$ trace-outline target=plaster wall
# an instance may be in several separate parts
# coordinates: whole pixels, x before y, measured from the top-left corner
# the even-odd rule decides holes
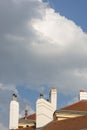
[[[17,101],[11,101],[10,106],[10,118],[9,125],[9,129],[17,129],[18,127],[19,113],[19,105]]]
[[[87,100],[87,92],[80,92],[80,100]]]
[[[44,126],[53,120],[53,117],[54,109],[51,103],[47,101],[44,99],[38,99],[36,105],[36,128],[39,128]]]

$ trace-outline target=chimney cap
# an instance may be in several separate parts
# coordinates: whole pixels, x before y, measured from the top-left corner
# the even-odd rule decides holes
[[[54,87],[52,87],[51,90],[51,92],[56,92],[58,90]]]
[[[87,92],[84,90],[80,90],[80,92]]]
[[[13,96],[15,96],[15,93],[13,93]]]
[[[13,100],[16,101],[17,101],[17,95],[15,94],[13,94]]]
[[[44,97],[43,93],[40,93],[40,98],[43,98]]]
[[[18,97],[17,96],[14,92],[13,95],[14,97]]]

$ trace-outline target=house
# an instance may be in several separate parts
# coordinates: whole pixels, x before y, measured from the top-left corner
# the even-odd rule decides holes
[[[15,125],[12,126],[12,124],[11,123],[13,122],[10,122],[10,126],[13,128],[9,127],[12,129],[19,130],[86,130],[87,128],[87,92],[82,90],[80,90],[80,96],[79,101],[75,103],[70,105],[63,108],[57,109],[57,90],[54,88],[52,88],[49,95],[49,100],[45,100],[42,93],[41,95],[40,93],[40,98],[37,100],[36,105],[36,113],[33,114],[28,116],[28,113],[26,109],[25,114],[26,115],[22,118],[20,120],[19,118],[18,125],[16,121]],[[14,119],[14,115],[10,115],[10,120],[11,121],[11,119]],[[17,118],[19,116],[16,116],[16,120]],[[12,105],[12,100],[11,103]],[[12,108],[13,110],[13,105]]]

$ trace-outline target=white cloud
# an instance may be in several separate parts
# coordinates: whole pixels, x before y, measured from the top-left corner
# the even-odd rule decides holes
[[[0,90],[4,90],[11,91],[12,93],[12,91],[17,94],[18,92],[15,85],[10,85],[12,84],[9,85],[5,84],[7,85],[0,83]]]
[[[1,41],[0,43],[2,43],[0,49],[0,73],[0,82],[2,83],[15,84],[26,83],[33,84],[37,86],[39,86],[42,84],[49,84],[55,86],[56,86],[60,89],[64,88],[67,89],[65,90],[70,89],[71,91],[73,82],[74,82],[75,89],[76,89],[80,88],[83,83],[85,88],[86,86],[86,80],[84,76],[83,75],[84,71],[83,70],[87,68],[87,64],[86,60],[87,54],[87,43],[86,45],[87,39],[87,34],[82,31],[81,27],[77,26],[74,22],[57,13],[47,5],[47,3],[40,2],[36,0],[33,1],[29,0],[24,1],[20,2],[19,0],[19,4],[15,4],[9,0],[9,5],[5,2],[4,7],[5,8],[4,12],[8,17],[7,19],[2,17],[1,19],[8,22],[5,25],[2,22],[3,29],[1,37]],[[76,75],[77,70],[81,70],[83,72],[79,75],[81,76]],[[11,10],[8,10],[8,15],[7,12],[7,8],[10,4],[14,8],[8,8]],[[14,18],[13,16],[14,13]],[[80,84],[79,82],[80,79]]]
[[[80,27],[79,27],[72,21],[68,19],[63,16],[62,17],[59,13],[55,13],[54,10],[49,8],[50,9],[46,9],[45,14],[44,14],[42,19],[34,19],[32,20],[33,24],[33,27],[37,30],[41,37],[44,37],[50,40],[51,43],[56,44],[60,44],[58,45],[66,47],[68,43],[69,44],[70,44],[74,42],[75,40],[76,42],[75,36],[78,40],[78,34],[77,36],[78,32],[81,37],[81,33],[82,35],[83,33]]]
[[[0,123],[0,129],[3,130],[10,130],[4,126],[4,125]]]
[[[17,0],[10,1],[4,0],[0,2],[0,58],[0,103],[0,107],[2,111],[1,116],[0,120],[1,124],[7,124],[8,116],[7,109],[9,112],[9,107],[10,95],[14,92],[18,93],[20,100],[22,100],[17,90],[16,85],[27,83],[31,85],[33,89],[40,88],[41,85],[46,84],[50,86],[54,86],[67,94],[70,93],[76,93],[80,89],[86,89],[87,87],[87,50],[87,34],[83,32],[81,28],[72,21],[63,16],[56,12],[47,5],[47,3],[44,3],[38,0],[29,0],[15,1]],[[21,104],[21,113],[25,109]],[[1,119],[1,118],[6,116],[6,119]],[[27,105],[30,106],[30,104]],[[33,112],[32,108],[31,109]]]

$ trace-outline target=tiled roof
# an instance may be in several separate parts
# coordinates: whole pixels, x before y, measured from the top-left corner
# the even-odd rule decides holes
[[[30,120],[36,120],[36,113],[33,114],[28,116],[27,119]],[[24,117],[22,118],[19,119],[22,120],[26,118]]]
[[[84,100],[80,101],[71,105],[68,106],[60,109],[61,110],[70,110],[81,111],[85,111],[83,112],[87,111],[87,100]]]
[[[36,113],[33,114],[28,116],[27,119],[36,120]]]
[[[64,120],[60,120],[62,121],[55,120],[50,123],[41,130],[78,130],[87,128],[87,115],[85,115],[87,111],[87,101],[85,100],[81,101],[80,101],[71,105],[68,106],[60,109],[62,111],[64,111],[69,112],[67,111],[71,112],[75,112],[73,113],[78,112],[83,113],[84,112],[83,116],[72,118],[71,118]],[[27,117],[28,120],[35,120],[36,118],[36,113],[33,114]],[[22,128],[19,130],[36,130],[33,128],[29,127],[27,128]]]
[[[42,129],[45,130],[78,130],[87,128],[87,116],[82,116],[80,117],[72,118],[64,120],[59,121],[57,120],[52,122],[44,128]]]
[[[61,112],[59,111],[66,112],[72,112],[76,113],[74,112],[78,113],[76,112],[83,113],[83,116],[71,118],[69,118],[65,120],[58,121],[58,120],[53,121],[44,128],[42,129],[45,130],[78,130],[87,128],[87,101],[85,100],[81,101],[80,101],[71,105],[68,106],[60,109],[55,112]]]

